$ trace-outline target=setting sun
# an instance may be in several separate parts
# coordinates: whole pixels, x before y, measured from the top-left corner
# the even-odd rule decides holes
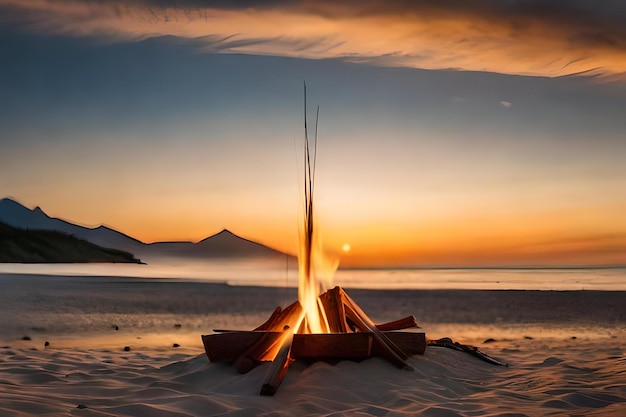
[[[351,245],[348,243],[344,243],[342,247],[343,252],[350,252],[351,248]]]

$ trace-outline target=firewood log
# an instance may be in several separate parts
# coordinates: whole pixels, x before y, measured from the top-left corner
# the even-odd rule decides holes
[[[235,359],[234,364],[238,372],[244,374],[250,371],[264,361],[270,361],[274,359],[279,350],[283,334],[279,332],[265,332],[258,341]]]
[[[202,335],[202,339],[205,350],[208,357],[211,362],[228,361],[233,361],[261,339],[266,332],[258,331],[229,331],[220,334]],[[282,333],[274,332],[277,338]]]
[[[351,332],[351,330],[346,322],[345,313],[344,302],[341,288],[338,286],[320,295],[319,298],[324,308],[329,327],[330,333],[344,333]]]
[[[377,328],[382,331],[388,331],[401,330],[409,328],[420,328],[420,326],[418,325],[414,316],[409,316],[404,318],[390,322],[376,325]]]
[[[269,369],[261,388],[260,395],[273,396],[282,382],[286,374],[288,368],[291,361],[290,354],[293,336],[293,329],[285,332],[282,344]]]
[[[263,335],[259,340],[236,359],[234,363],[237,370],[241,373],[247,373],[263,361],[269,361],[274,359],[280,348],[284,332],[289,331],[293,332],[296,327],[299,327],[302,320],[303,312],[300,303],[297,301],[280,312],[272,323],[269,323],[267,327],[268,332]],[[275,332],[280,332],[277,337]]]
[[[291,357],[297,360],[299,359],[311,362],[319,360],[340,360],[344,359],[353,360],[362,360],[370,357],[372,353],[372,342],[373,336],[369,333],[331,333],[327,334],[298,334],[294,335],[291,349]]]
[[[302,308],[298,300],[281,310],[277,307],[268,320],[255,330],[279,331],[283,331],[286,324],[292,326],[296,324],[293,322],[294,318],[300,315]]]
[[[268,319],[268,320],[253,330],[267,330],[270,325],[279,317],[282,311],[282,309],[279,305],[273,312]]]
[[[414,369],[406,363],[408,355],[395,345],[383,332],[379,330],[373,322],[347,294],[342,290],[345,303],[346,314],[355,324],[361,331],[371,332],[373,334],[375,346],[378,345],[377,347],[386,359],[398,367],[410,370]]]
[[[426,338],[424,332],[409,332],[387,331],[383,333],[399,348],[405,353],[410,356],[418,354],[422,355],[425,353],[426,345]],[[380,352],[376,343],[372,350],[372,356],[384,356],[384,352]]]
[[[380,349],[378,343],[373,344],[373,335],[367,331],[357,333],[307,334],[294,334],[291,350],[291,358],[309,361],[321,360],[334,361],[343,359],[354,360],[361,360],[372,356],[385,357],[386,351]],[[223,333],[201,336],[210,362],[233,361],[241,355],[251,346],[256,343],[267,333],[274,333],[277,339],[283,333],[254,330],[249,331],[232,331]],[[408,355],[424,354],[426,346],[426,340],[424,332],[409,332],[387,331],[383,333],[397,346]]]

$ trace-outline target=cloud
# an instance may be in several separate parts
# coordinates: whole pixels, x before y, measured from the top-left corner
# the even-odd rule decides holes
[[[577,74],[601,76],[607,79],[626,81],[626,4],[621,0],[594,2],[579,0],[553,0],[548,2],[536,0],[479,0],[470,2],[462,0],[350,0],[339,2],[329,0],[303,1],[218,0],[210,2],[186,0],[171,2],[163,0],[0,0],[0,22],[37,32],[94,37],[111,41],[131,41],[167,35],[196,40],[206,52],[257,54],[317,59],[331,58],[367,64],[432,69],[452,69],[553,77]]]
[[[512,105],[512,103],[511,102],[502,100],[502,101],[499,102],[500,105],[506,108],[510,108]]]
[[[561,254],[565,256],[564,259],[575,260],[579,263],[584,263],[586,259],[596,259],[596,264],[600,259],[600,263],[611,264],[624,264],[626,261],[626,233],[617,233],[593,234],[585,236],[570,236],[559,239],[533,243],[524,245],[516,248],[515,253],[521,255],[525,254],[532,255],[544,255],[548,256]]]

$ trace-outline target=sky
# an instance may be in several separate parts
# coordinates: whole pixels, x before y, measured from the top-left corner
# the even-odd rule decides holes
[[[307,83],[309,128],[313,132],[316,106],[319,110],[315,198],[318,228],[327,251],[339,257],[343,266],[517,266],[626,264],[626,1],[554,0],[322,1],[0,0],[0,197],[11,197],[30,208],[40,206],[47,214],[90,227],[104,224],[146,242],[201,239],[225,229],[275,248],[296,253],[302,214],[303,82]]]

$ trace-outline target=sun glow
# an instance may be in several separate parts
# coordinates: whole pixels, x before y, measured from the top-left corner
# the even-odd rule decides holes
[[[351,245],[348,243],[344,243],[342,247],[342,251],[346,253],[351,251]]]

